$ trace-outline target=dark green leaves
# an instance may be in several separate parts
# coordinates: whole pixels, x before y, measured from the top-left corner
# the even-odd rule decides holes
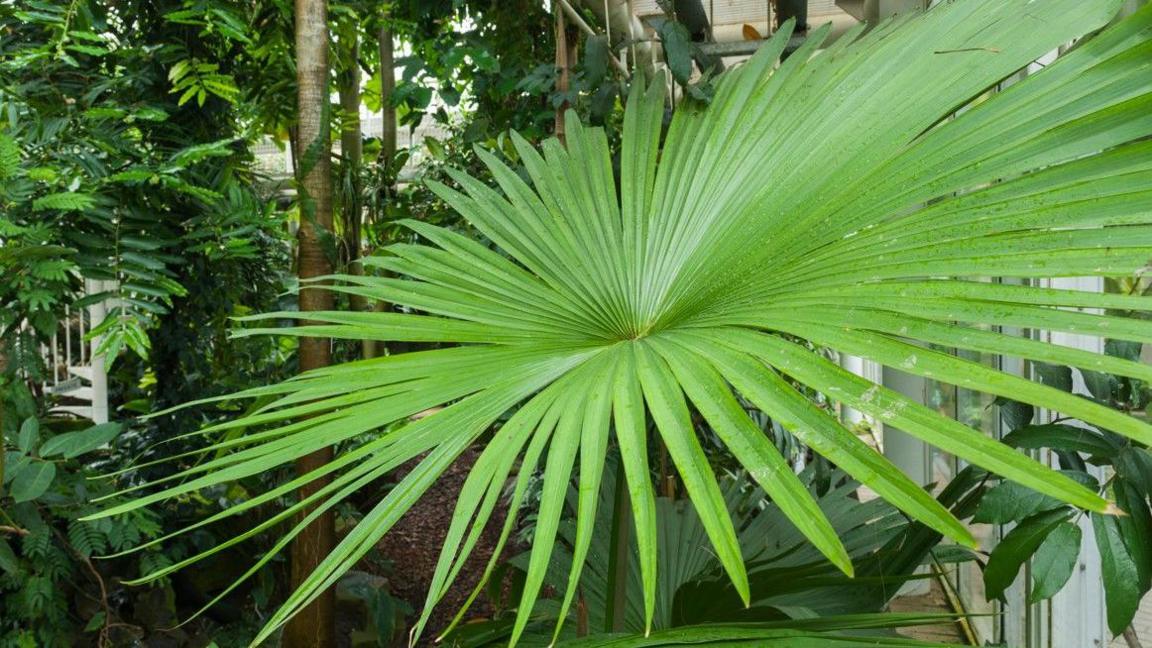
[[[1024,563],[1029,559],[1056,528],[1068,520],[1070,513],[1064,509],[1039,514],[1023,520],[1002,538],[991,554],[984,572],[986,595],[989,600],[1002,598],[1005,590],[1011,585]]]
[[[1015,482],[1004,482],[989,490],[984,496],[972,520],[974,523],[1008,524],[1040,512],[1063,507],[1063,503],[1053,498],[1036,492]]]
[[[0,181],[8,179],[15,175],[20,166],[20,150],[19,146],[13,138],[6,134],[0,132]]]
[[[1145,448],[1126,445],[1116,453],[1114,461],[1115,470],[1121,478],[1133,487],[1141,498],[1152,498],[1152,452]]]
[[[1035,411],[1031,405],[1017,401],[1002,397],[998,397],[994,403],[999,407],[1002,420],[1009,430],[1015,430],[1030,424],[1034,417]]]
[[[1100,553],[1105,589],[1108,627],[1114,635],[1118,635],[1128,626],[1135,614],[1142,596],[1139,570],[1134,559],[1127,549],[1116,517],[1093,514],[1091,515],[1097,545]],[[1147,542],[1147,538],[1141,538],[1141,542]]]
[[[0,538],[0,571],[10,576],[16,576],[20,571],[20,567],[19,560],[6,539]]]
[[[585,80],[593,87],[598,87],[608,74],[609,70],[609,59],[611,52],[607,37],[602,35],[595,35],[586,39],[584,43],[584,54],[583,61]]]
[[[101,424],[81,431],[59,433],[40,443],[40,427],[36,418],[27,418],[21,426],[17,438],[18,453],[10,453],[12,460],[3,481],[10,484],[10,495],[18,503],[37,499],[49,489],[57,474],[57,467],[51,458],[58,456],[65,459],[70,459],[105,445],[119,434],[121,427],[118,423]]]
[[[1033,585],[1028,601],[1034,602],[1052,597],[1061,589],[1068,580],[1078,562],[1082,533],[1079,527],[1069,522],[1065,522],[1056,526],[1042,542],[1033,557],[1031,570]]]
[[[1119,450],[1114,443],[1095,429],[1085,427],[1062,424],[1044,424],[1017,428],[1004,437],[1004,442],[1015,447],[1026,449],[1050,448],[1060,450],[1083,453],[1091,457],[1113,458]]]
[[[695,47],[686,28],[676,20],[663,20],[658,28],[665,55],[665,60],[674,79],[682,85],[688,86],[693,69],[693,55]]]
[[[1072,369],[1066,366],[1053,365],[1044,363],[1035,363],[1033,370],[1041,383],[1066,392],[1071,392],[1073,387]]]

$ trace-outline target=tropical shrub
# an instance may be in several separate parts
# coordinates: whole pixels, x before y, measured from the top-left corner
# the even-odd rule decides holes
[[[76,519],[98,509],[90,501],[113,491],[113,485],[103,481],[91,481],[100,469],[83,467],[83,459],[99,465],[107,452],[96,453],[118,435],[122,426],[112,423],[88,427],[58,419],[51,425],[42,425],[34,415],[11,423],[16,441],[3,459],[3,494],[0,498],[0,597],[6,611],[0,618],[0,646],[69,646],[83,644],[85,634],[107,646],[113,625],[119,620],[117,598],[125,598],[112,577],[93,563],[93,556],[128,549],[161,532],[159,512],[147,511],[106,521],[84,522]],[[117,565],[122,573],[147,573],[168,562],[166,554],[150,550]]]
[[[859,484],[837,469],[829,471],[814,463],[797,475],[837,531],[855,566],[858,577],[849,577],[830,563],[745,474],[722,474],[719,482],[748,567],[751,601],[745,608],[714,553],[700,550],[708,545],[707,533],[690,502],[662,496],[655,498],[660,531],[656,539],[660,575],[652,624],[654,632],[719,622],[784,624],[791,619],[857,619],[856,631],[871,624],[914,625],[932,615],[908,619],[878,614],[907,581],[917,578],[917,567],[935,561],[971,560],[973,554],[944,547],[935,552],[940,535],[908,518],[882,499],[860,500]],[[537,600],[521,645],[550,645],[560,612],[569,615],[560,638],[569,642],[583,635],[642,634],[646,623],[643,601],[628,594],[641,591],[638,548],[626,529],[622,533],[614,520],[626,520],[628,502],[618,458],[610,454],[600,492],[588,561],[579,581],[579,606],[561,611],[556,599]],[[490,620],[462,622],[445,632],[444,644],[461,648],[496,645],[506,642],[515,625],[520,586],[525,580],[532,559],[530,551],[511,558],[512,579],[498,573],[491,583],[489,597],[501,604]],[[579,493],[570,486],[558,539],[544,583],[545,589],[564,593],[574,547]],[[968,506],[965,489],[945,489],[939,500],[960,517]]]
[[[289,267],[282,219],[256,191],[248,127],[225,69],[201,59],[228,58],[229,48],[246,37],[232,29],[238,18],[221,5],[202,30],[192,29],[183,2],[104,3],[81,0],[61,4],[28,0],[0,5],[0,326],[0,611],[0,645],[119,644],[155,625],[140,620],[144,608],[161,608],[171,619],[185,603],[165,581],[127,593],[117,579],[144,573],[216,543],[211,533],[185,536],[185,541],[118,560],[96,561],[92,556],[123,550],[207,515],[245,491],[235,486],[106,523],[76,520],[96,510],[90,500],[132,484],[92,479],[157,452],[157,442],[221,418],[221,407],[189,410],[139,426],[128,423],[97,426],[86,446],[74,444],[85,423],[51,411],[58,397],[45,387],[68,368],[40,349],[88,304],[109,299],[107,320],[93,324],[113,373],[110,405],[117,418],[277,379],[294,340],[228,341],[227,317],[276,307],[282,271]],[[110,280],[112,292],[84,297],[84,279]],[[132,480],[163,478],[181,467],[168,463],[155,471],[134,471]],[[165,453],[204,446],[198,438],[160,447]]]
[[[142,3],[111,8],[99,3],[78,0],[71,3],[18,2],[0,7],[4,30],[0,37],[0,231],[5,245],[0,254],[0,338],[11,338],[25,321],[44,339],[55,330],[67,304],[77,307],[109,298],[109,318],[92,324],[102,352],[114,361],[124,348],[146,357],[150,347],[148,333],[187,291],[183,267],[204,259],[225,268],[270,255],[277,220],[253,190],[252,158],[242,138],[249,135],[233,102],[236,91],[217,65],[196,59],[233,42],[230,30],[217,28],[197,35],[175,15],[183,3]],[[77,301],[83,278],[113,282],[110,291]],[[239,20],[220,9],[212,15],[230,24]]]
[[[872,359],[891,368],[1055,410],[1143,443],[1152,440],[1152,426],[1095,402],[921,346],[921,342],[999,354],[1149,380],[1152,367],[973,327],[974,323],[1053,330],[1139,341],[1152,338],[1148,321],[1075,309],[1150,310],[1147,299],[975,281],[982,277],[1131,276],[1152,258],[1148,201],[1152,191],[1152,80],[1146,72],[1152,8],[1097,34],[1119,8],[1116,0],[972,0],[943,3],[919,16],[854,30],[821,51],[828,29],[813,30],[804,46],[780,63],[790,32],[785,28],[745,64],[721,76],[707,110],[679,110],[662,136],[664,84],[633,84],[627,104],[618,183],[603,132],[568,118],[566,146],[550,139],[538,150],[512,135],[530,184],[491,152],[478,152],[500,190],[462,173],[452,174],[460,189],[430,185],[483,235],[483,241],[416,221],[409,225],[433,245],[397,245],[364,263],[394,276],[341,277],[334,289],[399,306],[394,313],[309,313],[303,327],[247,329],[241,333],[445,343],[453,346],[343,364],[234,396],[259,400],[245,417],[203,429],[204,434],[228,432],[180,482],[99,514],[107,517],[274,468],[322,447],[374,434],[329,464],[204,521],[245,513],[325,475],[332,481],[238,538],[151,574],[155,579],[280,523],[296,520],[276,544],[283,549],[308,521],[404,462],[420,456],[419,465],[374,506],[267,623],[261,641],[354,565],[467,446],[487,441],[459,499],[418,631],[471,550],[516,466],[513,511],[531,474],[543,462],[543,487],[522,599],[510,641],[522,635],[548,570],[570,478],[578,470],[579,490],[573,560],[560,610],[571,605],[592,540],[606,451],[614,443],[621,453],[637,540],[645,630],[651,626],[658,591],[657,516],[646,448],[665,445],[719,560],[741,601],[751,600],[748,570],[720,488],[694,432],[693,410],[707,422],[791,522],[839,569],[853,574],[849,553],[800,480],[742,408],[737,393],[910,517],[961,544],[974,544],[968,530],[940,503],[796,389],[801,384],[1018,484],[1082,509],[1115,515],[1119,508],[1093,489],[908,398],[842,370],[822,353],[826,347]],[[1070,41],[1084,38],[1076,47],[1039,73],[948,118],[1023,66]],[[246,319],[265,323],[298,315],[271,313]]]
[[[1147,445],[1100,427],[1059,420],[1037,424],[1032,408],[1015,402],[1014,415],[1005,421],[1011,432],[1003,438],[1006,444],[1027,450],[1048,449],[1055,455],[1063,472],[1114,500],[1127,515],[1115,516],[1089,513],[1104,585],[1108,628],[1117,635],[1131,624],[1143,598],[1152,587],[1152,551],[1147,540],[1152,532],[1152,456]],[[1079,559],[1084,532],[1078,524],[1084,512],[1010,481],[996,483],[985,474],[973,490],[973,522],[1014,525],[992,551],[984,568],[985,589],[989,598],[1003,598],[1003,594],[1031,559],[1029,601],[1051,598],[1067,584]],[[1045,383],[1071,393],[1077,371],[1082,377],[1090,399],[1107,405],[1141,404],[1147,396],[1146,382],[1059,365],[1039,365],[1036,369]],[[1107,354],[1138,361],[1142,345],[1108,340],[1105,346]]]

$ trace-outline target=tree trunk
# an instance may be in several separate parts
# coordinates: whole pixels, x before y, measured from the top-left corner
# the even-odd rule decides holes
[[[355,25],[346,34],[351,43],[345,54],[348,58],[340,80],[338,91],[342,114],[341,153],[347,176],[345,188],[348,194],[343,202],[344,234],[348,263],[353,265],[360,257],[362,209],[362,190],[361,173],[363,153],[361,123],[359,115],[361,74],[358,62],[359,47]],[[363,310],[362,305],[358,308],[354,305],[355,310]]]
[[[361,257],[363,206],[363,184],[361,180],[363,156],[363,147],[360,114],[360,82],[358,25],[353,24],[343,33],[348,46],[343,53],[346,57],[343,70],[340,75],[338,92],[342,115],[341,148],[345,180],[342,187],[345,194],[342,204],[344,246],[346,250],[347,272],[358,275],[364,274],[359,262]],[[349,299],[352,310],[359,312],[366,310],[366,299],[359,295],[350,295]]]
[[[0,497],[4,496],[4,490],[3,486],[6,467],[5,463],[6,459],[6,452],[4,449],[4,413],[6,402],[6,391],[3,390],[7,384],[6,376],[8,363],[6,349],[6,344],[3,338],[0,338]]]
[[[388,16],[386,14],[377,34],[380,65],[380,92],[382,127],[381,132],[381,149],[377,164],[387,165],[387,177],[393,178],[398,171],[391,168],[397,151],[397,126],[395,110],[391,104],[391,100],[395,87],[394,58],[392,33],[387,23]],[[362,345],[363,358],[371,358],[379,356],[383,349],[383,343],[373,340],[365,340]],[[389,304],[377,301],[374,306],[375,311],[385,311]],[[393,194],[394,186],[382,188],[390,198]]]
[[[332,189],[329,124],[328,63],[328,33],[326,0],[295,0],[295,27],[298,99],[298,138],[300,159],[298,166],[297,181],[301,212],[298,240],[297,273],[302,280],[332,273],[332,264],[329,250],[332,240]],[[334,600],[333,591],[327,591],[298,613],[285,628],[282,645],[288,648],[331,648],[335,647]],[[329,512],[314,520],[293,542],[291,553],[291,579],[294,587],[299,586],[332,550],[335,538],[333,514]],[[301,372],[327,366],[330,362],[329,340],[320,338],[300,338],[299,365]],[[332,310],[333,294],[326,290],[308,289],[300,291],[299,306],[301,311]],[[299,459],[296,467],[299,475],[310,472],[332,460],[332,448],[325,448]],[[318,479],[300,489],[300,497],[306,497],[322,487],[328,480]]]
[[[556,89],[557,94],[567,94],[570,89],[570,70],[572,63],[576,56],[577,35],[569,33],[563,12],[557,2],[554,8],[556,29],[555,39],[556,43],[555,64],[557,70]],[[561,143],[565,143],[564,113],[569,108],[569,102],[565,99],[556,107],[554,134]]]
[[[380,89],[381,97],[382,129],[380,158],[390,163],[397,150],[397,127],[395,109],[391,104],[391,100],[395,87],[394,58],[392,32],[385,23],[378,31],[378,40],[381,75]]]

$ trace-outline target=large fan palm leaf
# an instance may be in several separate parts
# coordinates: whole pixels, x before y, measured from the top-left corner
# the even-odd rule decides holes
[[[360,522],[269,622],[264,638],[362,558],[463,450],[497,425],[462,489],[419,627],[461,569],[515,473],[511,510],[521,505],[532,472],[543,470],[543,490],[516,633],[522,632],[548,568],[569,480],[580,475],[573,568],[563,605],[570,606],[590,544],[605,453],[612,438],[620,447],[638,545],[644,606],[651,620],[657,575],[655,501],[647,463],[650,420],[682,478],[721,563],[744,598],[748,584],[737,537],[692,421],[696,410],[798,528],[835,564],[850,574],[849,556],[812,498],[737,399],[738,394],[908,514],[961,543],[973,543],[968,531],[935,500],[800,391],[807,387],[989,470],[1087,510],[1111,511],[1109,502],[1074,481],[904,396],[849,373],[820,353],[821,346],[868,358],[896,370],[1047,407],[1149,444],[1152,426],[1090,401],[928,348],[929,344],[1005,355],[1152,380],[1149,366],[977,328],[998,325],[1152,342],[1152,325],[1108,312],[1152,310],[1148,299],[982,282],[980,277],[1036,278],[1123,275],[1144,271],[1152,253],[1152,10],[1146,10],[1081,43],[1046,69],[978,102],[972,100],[1046,53],[1106,25],[1119,6],[1118,0],[955,0],[918,15],[851,32],[820,51],[827,30],[815,30],[801,49],[779,63],[789,33],[781,32],[747,63],[725,74],[708,109],[679,111],[662,134],[664,86],[634,87],[627,103],[618,184],[605,134],[568,116],[566,146],[549,139],[538,149],[512,135],[527,180],[493,153],[479,151],[495,185],[454,171],[456,187],[430,185],[495,247],[425,223],[409,225],[432,245],[397,245],[364,263],[391,276],[342,276],[338,290],[399,305],[406,313],[309,313],[305,326],[243,331],[352,339],[455,343],[460,346],[349,363],[234,396],[263,399],[254,413],[203,431],[253,430],[215,444],[213,458],[185,472],[176,484],[104,513],[116,513],[281,465],[309,452],[372,432],[372,440],[341,455],[332,464],[215,516],[239,515],[326,474],[332,482],[251,533],[312,509],[312,517],[406,461],[424,457]],[[308,517],[283,536],[277,551],[302,529]],[[298,316],[272,312],[251,321]],[[515,525],[509,515],[501,544]]]

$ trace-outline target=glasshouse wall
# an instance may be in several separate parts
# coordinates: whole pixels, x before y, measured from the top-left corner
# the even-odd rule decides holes
[[[1152,642],[1152,351],[1152,233],[1152,9],[1135,0],[1029,0],[733,2],[622,0],[172,1],[13,0],[0,13],[0,646],[606,646],[731,645],[796,647],[1002,645],[1018,648],[1126,647]]]

